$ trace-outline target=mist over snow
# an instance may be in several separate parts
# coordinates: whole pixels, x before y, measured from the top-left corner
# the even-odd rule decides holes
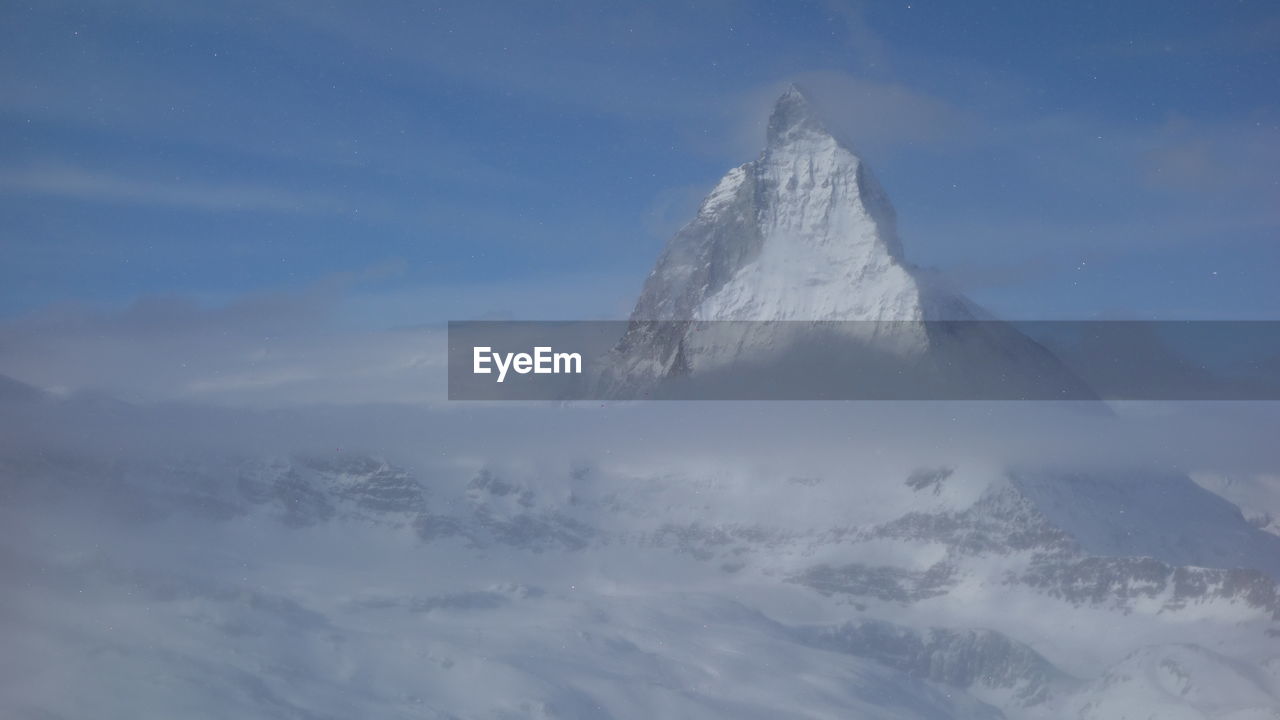
[[[6,379],[2,392],[0,538],[8,587],[0,613],[7,641],[0,657],[5,714],[124,717],[161,710],[191,717],[455,717],[839,716],[906,718],[1111,717],[1122,708],[1164,707],[1198,718],[1264,712],[1276,699],[1276,566],[1280,537],[1254,517],[1278,460],[1269,432],[1280,419],[1269,404],[1132,404],[1101,414],[1080,403],[889,403],[383,404],[281,395],[275,404],[126,403],[100,392],[50,393]],[[1225,478],[1248,497],[1210,494],[1204,477]]]

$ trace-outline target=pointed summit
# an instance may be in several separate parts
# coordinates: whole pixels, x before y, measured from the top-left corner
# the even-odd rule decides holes
[[[797,85],[793,83],[776,101],[768,123],[767,142],[770,147],[784,144],[793,139],[810,133],[830,135],[818,117],[804,91]]]
[[[894,209],[865,162],[827,130],[803,90],[793,85],[777,100],[768,127],[768,144],[757,159],[730,170],[702,202],[696,216],[671,239],[647,281],[602,381],[607,388],[648,387],[651,382],[712,372],[741,363],[755,366],[814,348],[805,328],[819,322],[862,343],[866,332],[876,336],[877,348],[899,357],[940,359],[940,368],[969,382],[962,363],[949,364],[949,353],[965,343],[990,352],[991,362],[977,366],[1002,370],[1006,358],[1023,358],[1031,377],[1060,378],[1063,374],[1045,350],[1012,330],[1002,339],[935,337],[924,320],[973,320],[982,313],[961,296],[939,286],[907,262],[897,235]],[[963,358],[987,357],[965,346]]]
[[[731,170],[704,200],[696,217],[671,240],[650,277],[631,317],[640,320],[917,320],[926,315],[924,290],[906,262],[896,232],[895,213],[887,197],[863,161],[828,131],[803,89],[793,84],[777,99],[768,127],[768,143],[758,159]]]

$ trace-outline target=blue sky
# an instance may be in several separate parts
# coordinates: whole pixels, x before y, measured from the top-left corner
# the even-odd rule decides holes
[[[369,328],[484,316],[585,318],[624,315],[667,237],[690,217],[700,197],[727,169],[756,156],[769,101],[790,81],[802,82],[876,170],[899,210],[907,254],[915,263],[936,268],[1001,315],[1021,317],[1280,318],[1280,106],[1280,8],[1264,2],[996,3],[655,3],[627,7],[597,3],[237,3],[115,2],[67,4],[51,1],[5,4],[0,16],[0,317],[18,317],[67,305],[104,312],[165,302],[210,308],[275,295],[326,295],[343,318]]]

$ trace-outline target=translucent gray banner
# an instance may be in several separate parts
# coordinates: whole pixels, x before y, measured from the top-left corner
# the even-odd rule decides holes
[[[450,400],[1102,400],[1280,400],[1280,321],[1045,321],[813,322],[665,321],[531,322],[479,321],[449,323],[448,388]]]

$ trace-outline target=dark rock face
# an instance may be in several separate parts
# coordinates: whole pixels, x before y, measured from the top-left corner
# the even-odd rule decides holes
[[[905,604],[945,594],[953,584],[954,568],[945,563],[937,563],[921,573],[891,566],[870,566],[856,563],[839,566],[819,565],[813,566],[789,578],[790,582],[807,586],[825,595],[847,595],[853,597],[866,597]]]
[[[317,463],[311,466],[317,471],[342,476],[351,480],[338,488],[337,495],[363,509],[373,512],[419,512],[426,508],[426,498],[422,487],[407,471],[366,457],[357,457],[334,463]]]
[[[1005,554],[1029,550],[1051,553],[1071,553],[1078,550],[1076,542],[1067,534],[1055,526],[1023,495],[1012,486],[997,486],[990,489],[972,506],[962,511],[933,513],[912,512],[868,531],[867,537],[874,538],[935,542],[944,543],[956,553],[975,555],[989,553]]]
[[[1077,605],[1094,604],[1127,611],[1135,600],[1166,597],[1163,607],[1168,610],[1179,610],[1191,605],[1217,599],[1234,601],[1269,612],[1275,620],[1280,621],[1280,591],[1268,575],[1256,570],[1173,567],[1152,558],[1119,558],[1085,557],[1069,562],[1038,560],[1026,571],[1008,578],[1009,582],[1022,583],[1042,590],[1050,596],[1063,599]]]
[[[338,516],[357,516],[378,521],[400,521],[405,516],[426,511],[426,493],[415,478],[405,470],[367,456],[339,456],[335,457],[308,457],[262,463],[247,463],[238,475],[236,484],[239,494],[246,504],[274,506],[285,523],[294,526],[305,526],[328,521]]]
[[[953,468],[943,467],[939,468],[922,468],[915,471],[907,478],[906,485],[916,491],[931,490],[934,496],[940,495],[943,483],[955,473]]]
[[[331,519],[336,513],[336,509],[328,496],[298,472],[290,469],[278,477],[272,485],[270,500],[279,506],[282,520],[290,526],[303,526],[316,524]]]

